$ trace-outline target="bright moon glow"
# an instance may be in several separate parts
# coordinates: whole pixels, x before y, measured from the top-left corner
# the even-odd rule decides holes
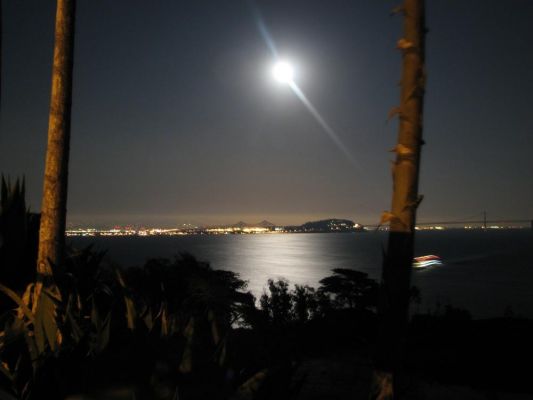
[[[293,82],[293,69],[291,65],[286,62],[277,62],[274,66],[273,71],[273,75],[276,80],[282,83],[287,83],[289,84]]]

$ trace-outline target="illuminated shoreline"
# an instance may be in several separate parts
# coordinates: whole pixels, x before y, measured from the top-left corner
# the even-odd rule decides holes
[[[275,234],[312,233],[348,233],[352,232],[385,231],[389,230],[387,226],[377,228],[373,227],[365,227],[358,225],[357,227],[349,228],[325,230],[297,229],[294,227],[274,227],[270,228],[260,227],[213,227],[205,228],[197,227],[184,229],[178,228],[135,228],[131,227],[107,229],[85,228],[70,229],[66,231],[66,237],[132,237],[175,236],[208,235],[222,235]],[[431,226],[418,226],[414,229],[418,231],[472,230],[490,230],[513,229],[528,229],[528,227],[512,225],[507,226],[499,225],[493,225],[485,227],[465,225],[457,227]]]

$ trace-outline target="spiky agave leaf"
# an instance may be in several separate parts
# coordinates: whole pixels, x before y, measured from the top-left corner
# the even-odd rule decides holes
[[[129,293],[127,286],[119,269],[115,270],[117,278],[119,283],[123,290],[123,296],[126,308],[126,313],[127,325],[129,329],[133,331],[135,328],[135,323],[137,316],[135,305],[131,296]]]
[[[195,330],[195,321],[194,317],[191,317],[184,331],[185,341],[185,345],[182,356],[181,362],[179,366],[179,371],[183,373],[188,373],[192,372],[193,341]]]
[[[15,377],[10,368],[9,369],[9,365],[5,362],[0,361],[0,373],[2,373],[10,382],[14,381]]]
[[[70,337],[75,343],[79,343],[82,339],[84,337],[85,333],[82,328],[78,322],[80,317],[79,308],[75,310],[74,306],[76,303],[76,296],[71,295],[68,300],[66,309],[64,315],[64,324],[70,327]]]
[[[152,313],[151,307],[147,305],[145,305],[143,310],[140,314],[140,318],[142,319],[146,326],[146,327],[150,333],[151,332],[154,326],[154,319]]]
[[[50,295],[48,291],[44,290],[40,293],[42,294],[35,313],[35,319],[34,330],[37,347],[40,354],[44,354],[47,348],[46,345],[47,343],[51,351],[56,352],[58,343],[61,341],[61,336],[56,319],[57,315],[57,305],[54,298]]]
[[[91,322],[94,328],[94,331],[91,335],[90,349],[90,353],[97,354],[104,350],[107,346],[109,342],[110,335],[111,315],[111,311],[103,318],[101,317],[93,297],[92,301],[91,318]]]
[[[10,298],[16,303],[17,303],[20,309],[29,320],[33,322],[34,318],[34,315],[25,303],[24,300],[19,297],[14,291],[0,283],[0,291],[1,291]]]

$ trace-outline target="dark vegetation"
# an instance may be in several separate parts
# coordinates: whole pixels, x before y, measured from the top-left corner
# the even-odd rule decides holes
[[[334,269],[332,275],[323,279],[319,288],[291,285],[286,280],[268,281],[264,294],[256,301],[237,274],[214,269],[184,253],[172,260],[160,259],[149,260],[142,268],[121,268],[106,261],[103,253],[89,248],[80,250],[70,249],[63,265],[54,266],[54,284],[46,288],[36,310],[30,309],[36,255],[38,216],[27,211],[24,201],[24,184],[3,182],[0,221],[1,236],[0,255],[1,302],[0,331],[0,398],[41,399],[60,399],[79,394],[97,398],[181,399],[294,399],[303,383],[294,377],[303,360],[342,357],[367,360],[369,373],[377,329],[376,311],[378,284],[363,273],[349,269]],[[467,311],[446,307],[443,312],[412,317],[406,356],[406,391],[414,379],[452,384],[473,385],[483,390],[531,392],[526,375],[530,369],[519,366],[520,358],[527,362],[533,355],[530,339],[533,333],[532,321],[509,317],[491,321],[473,321]],[[419,294],[414,289],[410,296],[415,302]]]
[[[28,282],[34,280],[35,270],[35,262],[37,254],[39,221],[39,215],[28,211],[25,202],[25,183],[17,181],[13,185],[3,177],[1,178],[0,209],[0,282],[12,289],[18,291],[23,290]],[[0,311],[5,311],[5,302],[0,302]]]

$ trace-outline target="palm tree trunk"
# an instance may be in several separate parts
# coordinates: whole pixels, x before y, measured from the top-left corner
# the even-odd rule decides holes
[[[401,103],[397,111],[399,115],[399,128],[398,143],[395,148],[396,158],[393,169],[393,191],[391,212],[386,214],[386,220],[390,221],[390,227],[387,252],[384,259],[381,294],[379,309],[381,323],[376,356],[376,390],[373,398],[389,399],[395,397],[396,387],[396,373],[400,365],[407,332],[410,283],[417,207],[421,199],[418,195],[419,168],[422,139],[423,101],[425,86],[425,19],[424,0],[406,0],[403,7],[404,19],[404,37],[398,41],[398,46],[403,53],[403,64],[401,86]]]
[[[61,264],[64,250],[67,194],[68,170],[71,115],[74,33],[75,27],[75,0],[58,0],[56,14],[54,56],[52,78],[52,87],[49,118],[48,138],[39,238],[39,249],[37,263],[37,272],[38,280],[35,293],[37,299],[43,283],[52,276],[52,266]]]

